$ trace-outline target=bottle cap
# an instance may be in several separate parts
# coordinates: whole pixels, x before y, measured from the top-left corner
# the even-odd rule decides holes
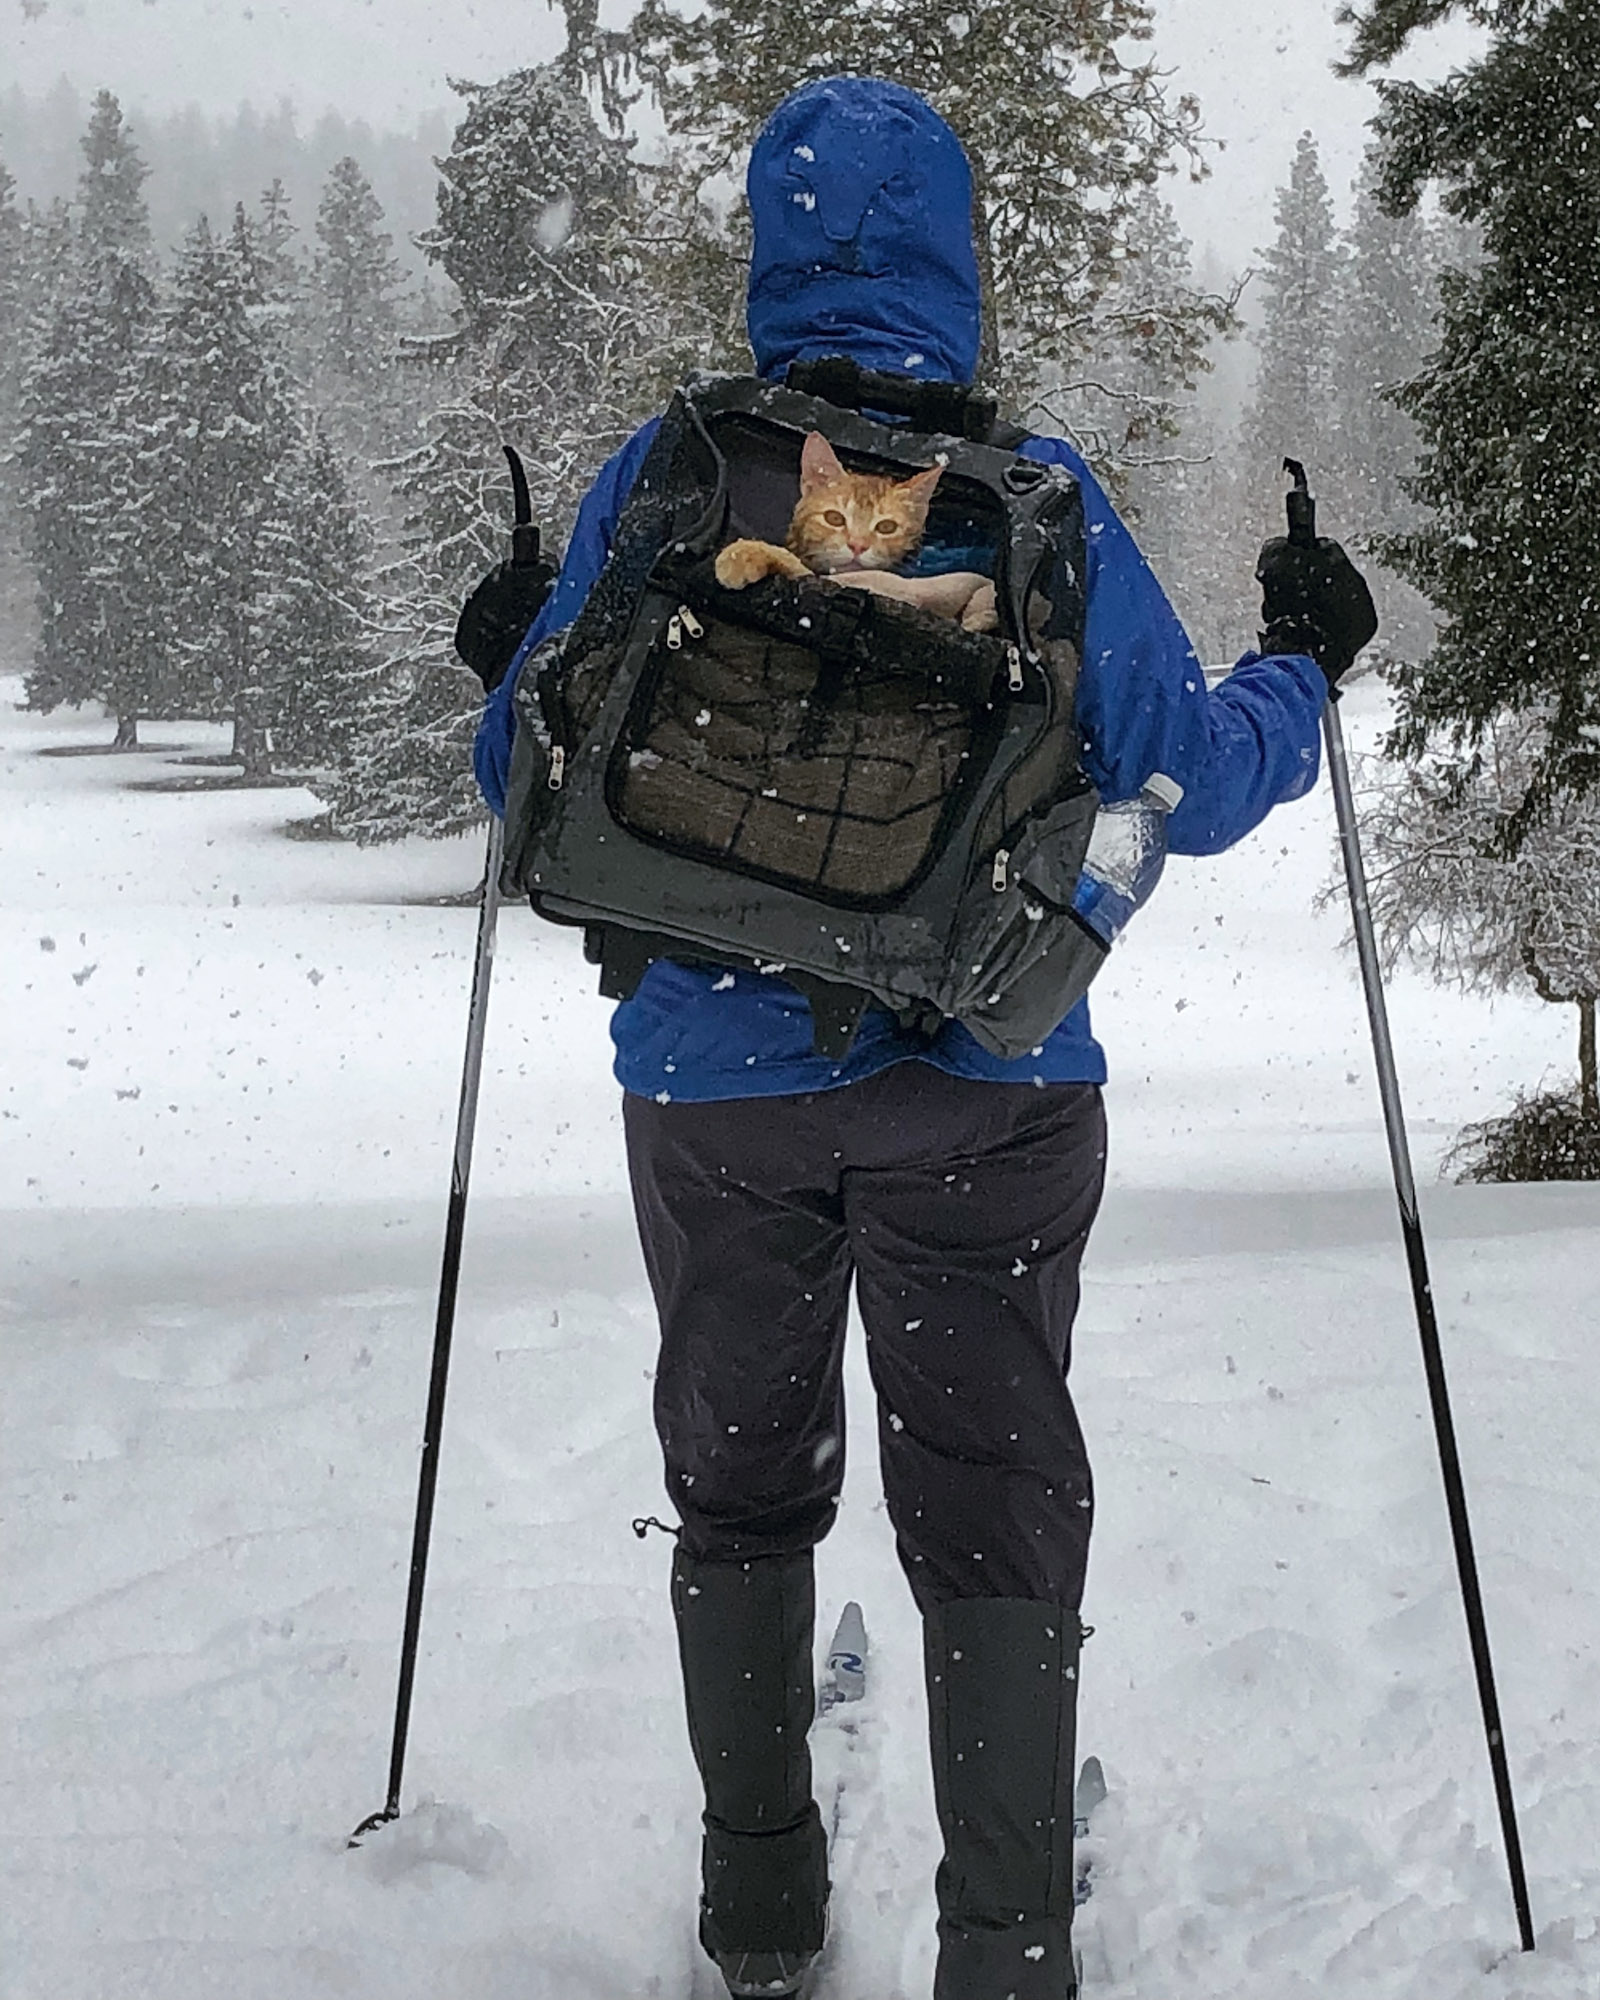
[[[1184,795],[1184,787],[1165,773],[1155,772],[1146,780],[1141,794],[1169,813],[1176,809]]]

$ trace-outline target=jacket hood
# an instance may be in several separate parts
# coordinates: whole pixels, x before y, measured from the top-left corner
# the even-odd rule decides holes
[[[969,165],[954,132],[922,98],[903,87],[872,78],[837,77],[809,83],[779,104],[753,145],[747,178],[754,241],[748,297],[748,333],[762,376],[777,375],[793,361],[843,353],[867,367],[928,379],[966,383],[974,378],[979,347],[980,288],[972,235],[972,189]]]

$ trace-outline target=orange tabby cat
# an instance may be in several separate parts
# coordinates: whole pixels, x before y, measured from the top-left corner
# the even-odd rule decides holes
[[[911,579],[894,574],[896,567],[912,557],[920,544],[932,495],[943,470],[937,465],[904,481],[846,471],[822,434],[808,433],[802,450],[800,498],[791,518],[786,548],[754,539],[735,540],[718,553],[714,573],[725,588],[740,589],[770,576],[812,576],[890,596],[960,622],[968,630],[992,630],[997,622],[993,583],[972,570]]]

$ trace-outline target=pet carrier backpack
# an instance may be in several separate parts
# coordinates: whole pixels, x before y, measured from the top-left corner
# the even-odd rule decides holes
[[[785,383],[695,376],[675,395],[619,521],[609,559],[575,624],[529,656],[521,676],[507,801],[504,886],[553,921],[582,925],[605,994],[624,999],[656,957],[754,968],[781,976],[809,998],[818,1053],[843,1053],[869,1000],[930,1031],[955,1017],[992,1053],[1013,1058],[1040,1044],[1086,989],[1106,954],[1071,910],[1098,799],[1080,764],[1074,701],[1084,622],[1082,496],[1069,471],[1015,453],[1024,434],[996,424],[994,406],[964,389],[866,373],[847,360],[796,364]],[[797,496],[802,442],[815,429],[849,469],[900,478],[942,462],[922,546],[931,565],[947,550],[995,579],[999,631],[980,634],[897,600],[809,576],[726,590],[714,579],[715,552],[741,535],[782,544]]]

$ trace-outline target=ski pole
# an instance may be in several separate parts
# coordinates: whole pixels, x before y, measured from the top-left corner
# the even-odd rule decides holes
[[[365,1834],[397,1818],[408,1734],[439,1461],[439,1454],[459,1277],[499,903],[504,826],[501,815],[491,814],[478,923],[474,969],[436,1318],[429,1395],[427,1400],[386,1805],[359,1823],[346,1844],[357,1848]],[[532,524],[529,490],[521,462],[510,445],[504,447],[511,468],[515,503],[513,562],[521,567],[539,560],[539,532]]]
[[[430,1385],[426,1410],[386,1805],[357,1825],[347,1844],[357,1848],[364,1834],[398,1817],[438,1472],[440,1444],[454,1324],[499,897],[503,820],[492,814],[477,935],[477,944],[436,1319]]]
[[[1338,689],[1333,687],[1324,711],[1324,731],[1340,841],[1430,1403],[1446,1495],[1448,1513],[1522,1950],[1533,1952],[1535,1941],[1518,1826],[1462,1472],[1427,1261],[1338,704]],[[1290,543],[1307,548],[1315,543],[1315,506],[1302,464],[1286,457],[1283,468],[1294,481],[1286,497]]]

